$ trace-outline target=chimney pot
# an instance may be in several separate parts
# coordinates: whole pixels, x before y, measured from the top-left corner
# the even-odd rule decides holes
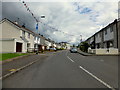
[[[18,24],[18,22],[16,21],[13,23]]]

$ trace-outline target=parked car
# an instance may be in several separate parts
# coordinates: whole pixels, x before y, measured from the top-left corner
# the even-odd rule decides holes
[[[72,53],[77,53],[77,49],[75,48],[71,48],[70,51]]]
[[[56,51],[58,49],[54,48],[50,48],[50,51]]]

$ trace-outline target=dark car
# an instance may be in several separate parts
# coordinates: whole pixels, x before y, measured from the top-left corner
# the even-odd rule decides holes
[[[71,48],[70,51],[72,53],[77,53],[77,49],[75,48]]]

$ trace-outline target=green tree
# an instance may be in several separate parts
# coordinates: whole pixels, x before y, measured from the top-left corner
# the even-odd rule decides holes
[[[84,52],[88,52],[88,48],[91,46],[86,42],[81,42],[80,45],[80,50]]]
[[[75,44],[73,44],[73,47],[75,47]]]

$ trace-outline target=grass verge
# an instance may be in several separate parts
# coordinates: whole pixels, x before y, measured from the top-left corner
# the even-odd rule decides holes
[[[0,53],[0,61],[2,61],[16,57],[26,55],[28,55],[28,53]]]

